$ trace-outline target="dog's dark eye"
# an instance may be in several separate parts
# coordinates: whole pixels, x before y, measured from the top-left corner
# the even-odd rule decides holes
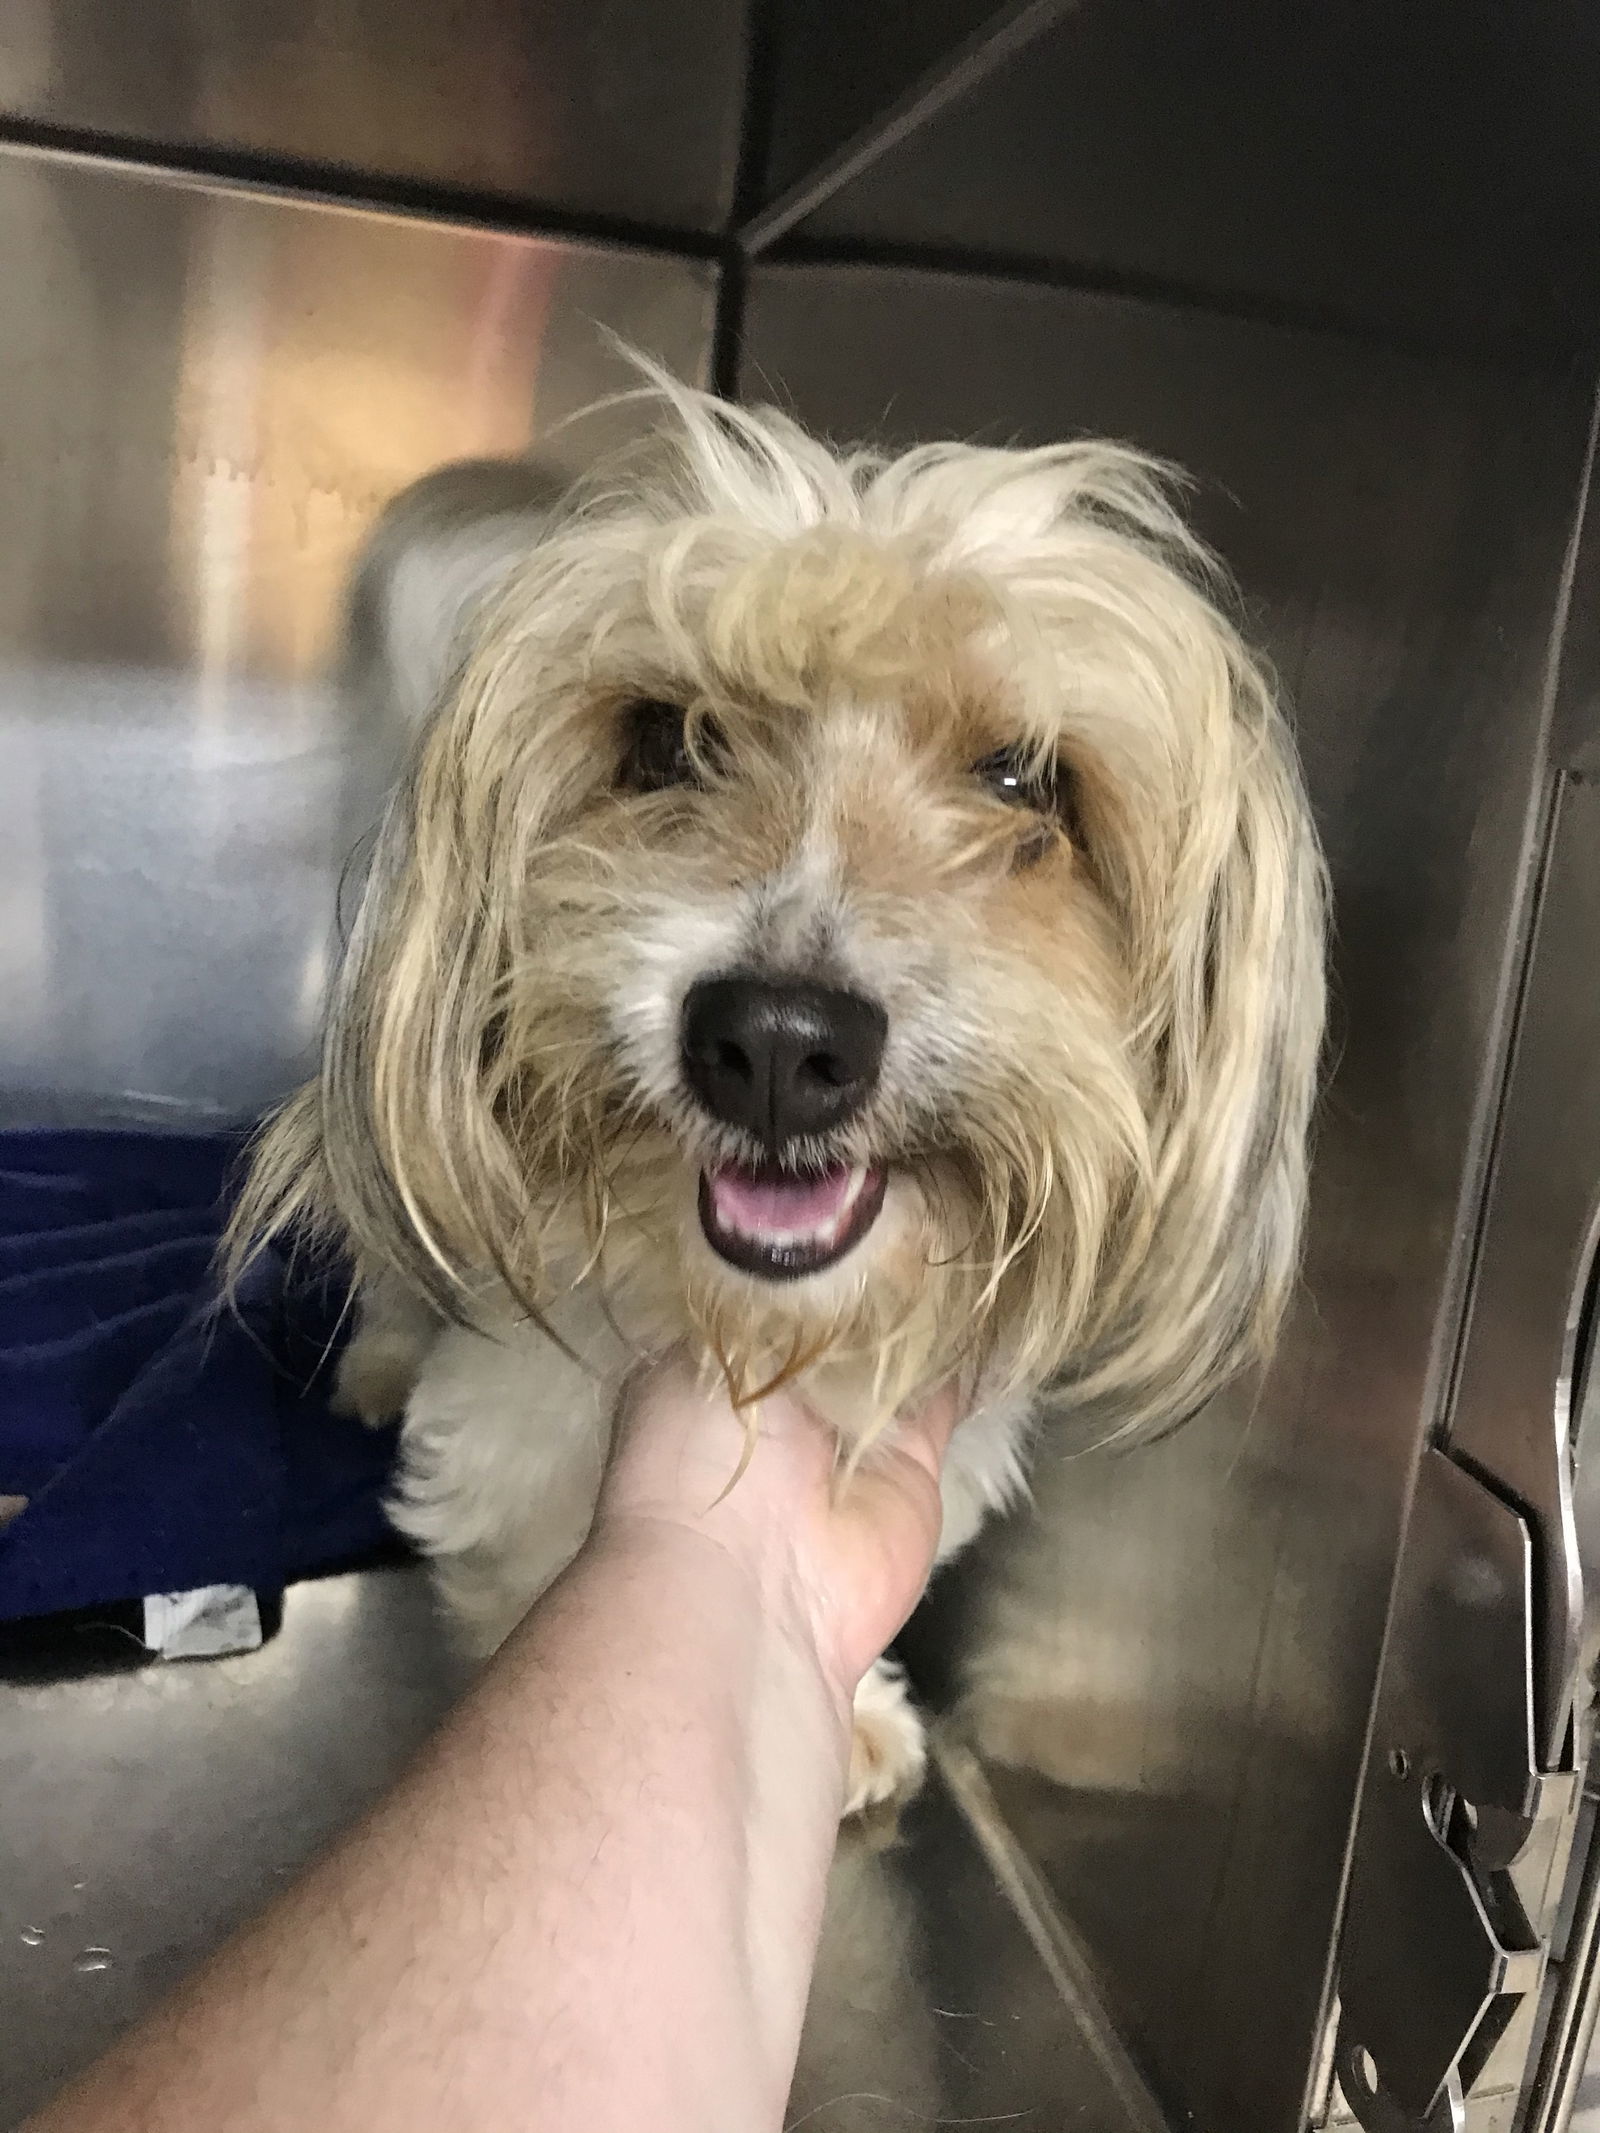
[[[1079,814],[1076,782],[1071,768],[1057,756],[1040,765],[1033,751],[1013,747],[994,751],[973,766],[973,774],[996,797],[1012,805],[1052,817],[1075,842],[1079,840]]]
[[[660,700],[643,700],[630,704],[623,713],[622,746],[617,782],[628,791],[647,793],[696,782],[698,774],[686,739],[686,714],[681,706]]]

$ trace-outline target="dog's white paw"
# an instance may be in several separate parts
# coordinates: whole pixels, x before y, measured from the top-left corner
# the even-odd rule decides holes
[[[419,1369],[418,1346],[413,1338],[384,1331],[358,1331],[352,1338],[338,1364],[329,1405],[335,1414],[355,1416],[374,1428],[401,1416],[415,1387]]]
[[[891,1801],[899,1803],[911,1798],[920,1787],[927,1759],[924,1726],[909,1696],[902,1669],[890,1660],[879,1660],[862,1680],[855,1694],[853,1731],[844,1815],[851,1816]]]

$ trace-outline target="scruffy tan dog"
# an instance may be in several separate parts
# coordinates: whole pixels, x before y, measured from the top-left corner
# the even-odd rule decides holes
[[[591,1517],[621,1379],[638,1358],[685,1341],[757,1419],[762,1391],[794,1382],[859,1460],[907,1403],[956,1376],[971,1399],[944,1478],[946,1556],[1019,1488],[1030,1435],[1066,1408],[1099,1435],[1150,1433],[1181,1419],[1269,1344],[1297,1263],[1308,1117],[1323,1017],[1323,872],[1289,741],[1264,676],[1208,595],[1209,569],[1150,462],[1100,441],[1015,452],[954,445],[842,457],[775,413],[745,411],[656,378],[666,417],[656,453],[545,502],[513,473],[477,468],[422,484],[379,535],[362,580],[363,686],[419,722],[410,768],[393,797],[328,1016],[321,1075],[264,1132],[235,1243],[309,1225],[348,1253],[362,1281],[362,1320],[342,1370],[344,1398],[368,1416],[406,1411],[396,1520],[433,1557],[445,1601],[485,1648],[498,1640],[577,1549]],[[922,1734],[896,1674],[882,1667],[861,1692],[852,1805],[882,1798],[916,1779]]]

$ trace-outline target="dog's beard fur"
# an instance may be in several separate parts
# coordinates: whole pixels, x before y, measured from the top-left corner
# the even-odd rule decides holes
[[[1104,444],[1014,454],[947,445],[886,461],[835,455],[776,415],[738,412],[661,381],[679,430],[669,465],[570,498],[475,619],[385,824],[329,1016],[322,1075],[266,1129],[234,1228],[235,1251],[288,1226],[321,1228],[368,1274],[393,1273],[448,1315],[470,1318],[490,1285],[541,1317],[589,1278],[634,1348],[656,1350],[687,1337],[743,1403],[796,1378],[858,1451],[906,1402],[955,1375],[983,1392],[1044,1391],[1099,1433],[1148,1433],[1180,1419],[1269,1343],[1295,1269],[1322,998],[1322,874],[1298,778],[1269,686],[1207,593],[1206,566],[1146,461]],[[682,1073],[679,1026],[689,986],[730,969],[843,985],[880,1003],[889,1020],[880,1086],[857,1119],[784,1159],[886,1165],[886,1207],[865,1239],[827,1272],[780,1283],[731,1270],[701,1236],[695,1190],[705,1164],[762,1153],[696,1105]],[[644,699],[684,706],[692,779],[664,792],[618,788],[630,706]],[[1007,747],[1072,787],[1065,814],[1006,804],[975,779],[973,767]]]

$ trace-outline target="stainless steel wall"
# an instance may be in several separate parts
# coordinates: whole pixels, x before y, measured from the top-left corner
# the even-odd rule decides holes
[[[1174,458],[1200,478],[1199,519],[1239,574],[1252,630],[1273,656],[1293,704],[1337,890],[1334,1071],[1322,1115],[1304,1298],[1271,1376],[1150,1452],[1070,1459],[1045,1446],[1036,1505],[952,1577],[922,1651],[976,1727],[1002,1806],[1103,1964],[1124,2020],[1175,2111],[1233,2133],[1286,2133],[1304,2120],[1394,1565],[1416,1453],[1442,1402],[1540,803],[1547,667],[1583,466],[1589,400],[1583,383],[1402,354],[1166,306],[889,268],[760,268],[747,308],[746,377],[838,435],[1045,437],[1102,430]]]
[[[9,0],[0,15],[0,115],[44,127],[178,150],[320,164],[358,186],[389,178],[501,195],[557,211],[624,218],[666,229],[705,232],[720,228],[730,206],[739,139],[745,37],[742,0],[442,0],[438,6],[392,0],[52,0]]]
[[[774,0],[793,69],[781,81],[764,204],[794,214],[795,240],[824,255],[990,263],[1011,274],[1127,289],[1171,302],[1200,301],[1457,353],[1467,348],[1573,350],[1600,329],[1600,155],[1592,116],[1600,52],[1591,11],[1556,0],[1413,0],[1395,9],[1349,0],[1299,7],[1261,0],[999,0],[840,9],[827,0]],[[828,158],[840,113],[850,121],[848,152]],[[817,167],[799,171],[798,146],[815,148]],[[863,110],[865,89],[878,90],[877,112]]]
[[[11,1115],[249,1115],[305,1068],[333,942],[330,920],[353,805],[368,774],[329,688],[340,590],[361,533],[393,493],[441,460],[522,449],[624,374],[597,331],[601,322],[694,378],[706,365],[714,290],[709,266],[649,253],[584,247],[350,210],[51,153],[0,151],[0,252],[7,290],[0,373],[0,1100]],[[553,464],[584,457],[605,441],[591,425],[548,443]]]

